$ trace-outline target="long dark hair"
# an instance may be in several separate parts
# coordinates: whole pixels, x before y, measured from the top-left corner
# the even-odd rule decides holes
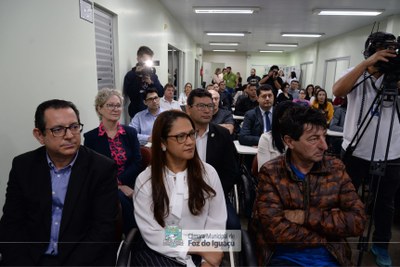
[[[327,107],[327,101],[328,103],[327,94],[326,90],[325,90],[321,88],[320,88],[316,91],[315,96],[315,100],[314,98],[315,103],[318,103],[318,108],[321,110],[325,111]],[[325,100],[323,104],[320,104],[318,100],[318,96],[319,92],[324,92],[325,94]]]
[[[190,117],[184,112],[174,110],[170,110],[160,113],[154,123],[152,133],[152,143],[151,172],[151,179],[154,217],[159,224],[163,227],[165,227],[165,219],[169,214],[169,200],[164,181],[164,173],[167,163],[166,156],[166,152],[162,151],[162,143],[166,141],[174,122],[179,118],[181,118],[189,120],[194,130],[194,124]],[[206,198],[215,196],[216,192],[203,180],[204,167],[198,155],[196,150],[193,158],[187,161],[187,177],[189,192],[189,196],[188,207],[192,215],[200,215],[205,204]]]

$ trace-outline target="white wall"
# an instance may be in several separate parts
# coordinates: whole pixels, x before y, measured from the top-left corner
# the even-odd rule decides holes
[[[0,196],[0,208],[4,203],[5,191],[12,159],[17,155],[40,146],[32,136],[34,111],[39,103],[52,98],[66,99],[75,103],[81,113],[81,119],[84,124],[84,132],[98,126],[98,120],[93,107],[94,97],[97,92],[97,84],[94,25],[79,18],[79,0],[36,0],[32,1],[20,0],[0,0],[0,30],[2,37],[0,44],[0,77],[2,92],[0,103],[0,126]],[[136,51],[140,45],[148,45],[155,51],[155,59],[160,59],[161,65],[157,71],[162,83],[167,83],[167,47],[169,43],[185,52],[186,79],[194,81],[194,62],[196,45],[170,15],[157,1],[137,0],[100,0],[95,2],[116,14],[117,29],[116,52],[116,87],[121,89],[124,75],[136,62]]]

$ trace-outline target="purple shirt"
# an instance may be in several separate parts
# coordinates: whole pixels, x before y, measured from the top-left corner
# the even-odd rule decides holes
[[[65,198],[67,191],[68,186],[73,164],[75,163],[78,153],[77,153],[72,162],[63,168],[58,170],[57,170],[47,153],[46,155],[48,163],[50,170],[52,190],[52,216],[50,238],[50,242],[45,254],[50,255],[58,255],[58,243],[60,227]]]

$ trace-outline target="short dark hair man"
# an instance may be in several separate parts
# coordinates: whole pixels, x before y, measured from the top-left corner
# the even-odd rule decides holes
[[[363,232],[366,218],[364,206],[357,194],[343,163],[338,158],[323,156],[328,147],[325,140],[326,132],[326,119],[318,110],[302,106],[296,106],[286,110],[280,119],[280,135],[287,147],[286,153],[264,164],[259,171],[259,183],[250,226],[250,231],[256,240],[259,266],[338,266],[351,266],[351,250],[345,238],[351,236],[360,236]]]
[[[250,75],[247,79],[247,83],[252,84],[256,84],[254,85],[258,86],[258,84],[261,79],[260,77],[256,75],[256,69],[252,68],[250,74]]]
[[[5,265],[82,266],[114,265],[116,254],[115,246],[117,207],[118,199],[117,195],[116,166],[113,161],[81,145],[81,137],[82,125],[79,118],[79,113],[74,104],[63,100],[50,100],[42,103],[38,106],[35,115],[35,127],[32,134],[44,146],[14,158],[9,178],[3,214],[0,223],[0,250],[3,259],[1,263]]]
[[[262,133],[267,132],[271,130],[272,120],[272,116],[274,101],[275,98],[272,90],[271,86],[267,85],[260,86],[257,90],[257,100],[259,105],[245,113],[242,127],[239,134],[239,140],[240,144],[244,145],[253,146],[257,146],[259,140]]]
[[[156,88],[158,93],[159,97],[163,96],[163,87],[158,79],[158,77],[155,72],[155,68],[152,67],[152,61],[154,53],[149,47],[145,46],[140,46],[137,52],[137,62],[136,66],[131,69],[125,76],[124,81],[124,94],[128,96],[130,100],[130,103],[128,107],[128,112],[130,117],[133,118],[135,114],[142,110],[147,109],[143,102],[145,96],[143,95],[145,91],[148,87],[152,87]]]
[[[372,112],[368,111],[381,88],[387,76],[376,65],[383,65],[392,58],[396,57],[396,50],[399,46],[393,33],[375,32],[368,37],[365,43],[364,60],[353,68],[348,70],[346,74],[334,84],[332,89],[334,96],[343,97],[347,95],[347,109],[343,131],[343,138],[342,149],[346,150],[360,125],[360,121],[366,116],[370,122],[359,142],[352,154],[343,158],[343,160],[356,188],[360,186],[362,181],[372,177],[369,172],[376,130],[379,126],[379,136],[375,151],[373,162],[381,161],[385,159],[386,148],[389,148],[385,173],[380,180],[373,221],[375,228],[372,238],[373,244],[371,251],[376,257],[376,263],[380,266],[390,266],[392,261],[388,252],[388,248],[391,237],[391,231],[394,209],[394,200],[396,192],[400,187],[400,126],[398,112],[394,112],[392,132],[390,143],[388,141],[392,113],[392,104],[385,99],[382,103],[383,107],[379,112]],[[378,177],[373,178],[376,182]],[[356,83],[357,87],[353,88]]]
[[[278,92],[279,89],[282,89],[283,81],[279,76],[279,67],[276,65],[274,65],[270,67],[268,74],[264,75],[262,79],[259,82],[260,86],[261,85],[267,84],[271,86],[275,97],[276,99]]]
[[[214,105],[211,94],[207,90],[201,89],[196,89],[191,91],[188,97],[186,111],[193,121],[198,132],[196,140],[196,148],[200,158],[214,167],[219,175],[226,198],[228,215],[227,224],[227,229],[240,229],[240,221],[235,210],[226,195],[232,190],[233,186],[237,181],[239,176],[238,165],[235,156],[235,149],[232,139],[228,130],[220,126],[210,122],[212,118]]]
[[[255,84],[249,84],[248,88],[247,86],[246,94],[244,94],[238,97],[235,107],[234,114],[239,116],[243,116],[246,112],[258,106],[259,105],[257,99],[258,99],[257,94],[257,85]]]

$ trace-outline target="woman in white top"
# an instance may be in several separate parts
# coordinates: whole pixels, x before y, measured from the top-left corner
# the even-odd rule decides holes
[[[259,141],[258,146],[257,157],[258,169],[259,171],[263,164],[279,156],[285,152],[285,146],[280,136],[280,129],[279,120],[283,115],[287,109],[297,106],[299,104],[289,101],[284,101],[274,106],[271,130],[262,134]]]
[[[152,150],[151,165],[137,177],[134,196],[135,218],[142,236],[147,246],[143,251],[136,251],[133,262],[137,264],[149,266],[170,266],[177,261],[188,266],[195,266],[194,261],[205,266],[219,266],[222,260],[223,255],[222,251],[198,251],[189,246],[176,243],[176,236],[171,237],[171,233],[176,233],[180,230],[214,230],[225,231],[227,215],[223,190],[218,175],[212,166],[200,160],[195,147],[196,130],[193,123],[188,115],[180,111],[170,110],[160,114],[154,123],[152,135]]]
[[[215,84],[219,84],[222,80],[223,82],[223,76],[221,68],[216,68],[216,69],[213,76],[212,83]]]
[[[188,83],[186,83],[184,87],[184,91],[180,93],[179,99],[178,100],[179,104],[184,106],[185,105],[187,104],[187,98],[192,90],[192,85],[189,81]]]

